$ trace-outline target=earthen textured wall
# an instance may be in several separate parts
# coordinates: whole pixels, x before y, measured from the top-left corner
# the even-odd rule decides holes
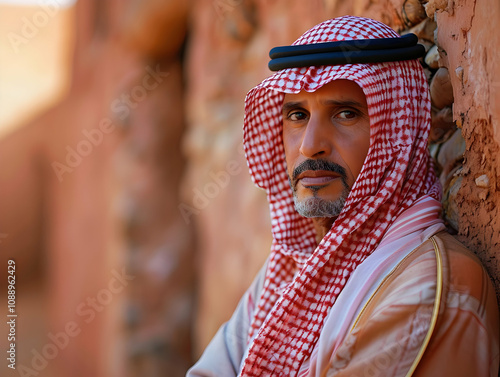
[[[500,37],[494,30],[500,19],[500,2],[492,0],[474,1],[441,2],[435,16],[438,25],[437,42],[443,50],[442,64],[449,69],[454,97],[453,116],[465,140],[465,152],[463,158],[463,166],[455,173],[458,182],[455,186],[456,195],[451,197],[456,213],[456,225],[459,239],[478,254],[488,270],[496,285],[498,298],[500,283],[500,262],[498,258],[500,254],[500,163],[499,158],[500,134],[500,52],[498,48]]]

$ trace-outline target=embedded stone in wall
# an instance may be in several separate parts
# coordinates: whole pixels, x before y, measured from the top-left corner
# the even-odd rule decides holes
[[[464,177],[455,174],[452,178],[446,190],[443,198],[443,202],[444,216],[448,223],[453,229],[455,232],[458,231],[460,224],[460,214],[457,195],[460,189]]]
[[[402,15],[406,25],[411,26],[417,24],[427,18],[427,16],[425,12],[425,8],[420,0],[407,0],[403,3],[402,10]]]
[[[431,113],[431,129],[429,139],[430,143],[442,142],[447,139],[450,135],[455,129],[455,124],[453,120],[452,108],[448,106],[436,112],[434,109]]]
[[[439,68],[439,54],[438,47],[437,45],[433,45],[428,51],[424,60],[425,62],[430,68],[435,69]]]
[[[442,109],[447,106],[451,106],[454,100],[453,95],[453,89],[451,83],[449,74],[447,68],[442,67],[437,70],[432,79],[430,85],[430,90],[432,105],[438,109]]]

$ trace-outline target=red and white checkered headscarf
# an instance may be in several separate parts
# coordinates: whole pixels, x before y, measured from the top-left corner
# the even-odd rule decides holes
[[[277,72],[249,92],[245,101],[244,146],[250,171],[255,184],[267,191],[272,221],[273,242],[264,287],[250,328],[248,357],[244,360],[241,376],[295,376],[301,365],[310,355],[317,341],[326,316],[354,270],[376,248],[387,229],[396,217],[425,194],[440,200],[440,189],[427,149],[427,140],[430,127],[430,102],[426,78],[418,60],[372,64],[352,64],[285,69]],[[288,180],[282,138],[282,104],[285,93],[297,93],[302,90],[311,92],[334,80],[351,79],[361,87],[366,97],[370,120],[370,148],[364,164],[341,213],[317,247],[312,219],[303,217],[295,211],[292,193]],[[322,22],[303,34],[294,44],[305,44],[333,41],[398,37],[397,33],[386,25],[370,19],[347,16]]]

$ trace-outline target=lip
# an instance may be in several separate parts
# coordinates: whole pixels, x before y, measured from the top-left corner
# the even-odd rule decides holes
[[[313,171],[309,170],[302,173],[297,176],[297,183],[300,182],[304,186],[324,186],[328,184],[334,180],[340,178],[340,175],[334,172],[330,171],[318,170]]]

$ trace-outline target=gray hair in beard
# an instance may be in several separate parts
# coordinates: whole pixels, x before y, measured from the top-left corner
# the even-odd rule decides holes
[[[340,214],[351,189],[347,183],[347,176],[344,168],[337,164],[324,160],[306,160],[294,169],[292,177],[288,176],[289,181],[292,189],[294,203],[296,211],[301,215],[308,218],[321,217],[335,217]],[[322,199],[316,196],[319,190],[320,189],[310,188],[313,193],[313,197],[300,200],[297,196],[296,187],[298,175],[307,170],[322,170],[335,172],[340,175],[344,189],[343,190],[340,197],[336,200],[331,201]]]

